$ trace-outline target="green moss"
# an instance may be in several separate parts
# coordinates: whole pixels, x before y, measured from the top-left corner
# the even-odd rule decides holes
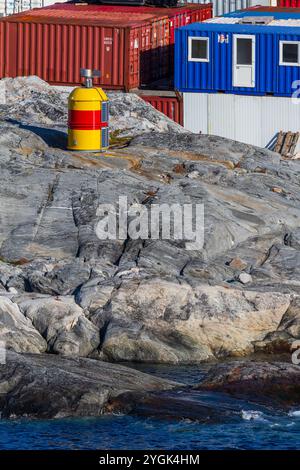
[[[130,142],[132,139],[132,137],[119,137],[119,135],[121,131],[120,130],[116,130],[110,133],[110,147],[115,146],[127,146]]]

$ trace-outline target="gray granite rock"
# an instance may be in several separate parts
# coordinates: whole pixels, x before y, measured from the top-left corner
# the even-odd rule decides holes
[[[102,309],[102,314],[106,319],[104,340],[101,348],[102,354],[107,360],[124,361],[179,363],[199,362],[210,359],[223,358],[229,356],[243,356],[253,352],[253,342],[262,340],[270,330],[278,326],[283,315],[290,305],[290,296],[274,293],[260,293],[216,286],[199,285],[193,288],[187,284],[156,279],[147,279],[143,281],[126,281],[119,287]],[[98,312],[98,318],[102,315]]]
[[[6,358],[6,364],[0,364],[0,406],[2,418],[28,417],[35,418],[58,418],[72,416],[99,416],[110,411],[107,406],[110,400],[127,393],[145,392],[170,389],[180,385],[175,383],[148,375],[129,368],[93,360],[80,358],[76,359],[64,358],[54,355],[47,355],[19,354],[12,352],[8,352]]]
[[[133,94],[111,94],[111,121],[115,146],[104,154],[66,151],[66,101],[69,90],[51,87],[36,77],[0,80],[0,93],[6,93],[6,103],[0,106],[0,165],[2,177],[0,192],[0,291],[3,298],[12,300],[17,308],[23,308],[24,296],[32,296],[32,302],[40,307],[30,309],[38,337],[45,336],[49,351],[86,355],[97,353],[110,358],[123,360],[189,362],[264,349],[264,342],[278,331],[297,339],[299,335],[296,325],[292,331],[288,323],[280,323],[294,296],[300,296],[299,261],[300,192],[300,161],[283,160],[274,152],[215,136],[199,135],[186,132]],[[127,197],[129,208],[139,204],[149,210],[153,204],[204,204],[204,247],[199,250],[187,250],[186,240],[150,239],[131,239],[128,235],[116,240],[98,239],[95,228],[99,220],[99,204],[110,204],[116,209],[120,196]],[[211,319],[210,335],[204,334],[200,319],[207,310]],[[57,298],[72,297],[72,313],[64,300],[60,305]],[[37,296],[46,299],[47,312],[43,314]],[[225,325],[229,318],[237,334],[227,333]],[[64,323],[64,315],[77,321],[76,328]],[[190,309],[200,323],[189,321]],[[252,281],[244,285],[239,278],[251,277]],[[56,321],[55,328],[50,311],[53,305]],[[261,312],[258,333],[253,334]],[[163,300],[157,311],[152,307]],[[117,139],[128,135],[131,141]],[[163,317],[163,328],[156,330]],[[182,321],[182,329],[177,328],[177,321]],[[136,283],[143,288],[133,288]]]
[[[53,295],[65,295],[74,294],[79,287],[90,279],[91,270],[88,264],[79,259],[75,259],[75,261],[67,262],[60,261],[59,263],[45,265],[44,270],[40,271],[36,270],[29,273],[28,278],[29,286],[32,291]]]
[[[273,402],[282,406],[297,406],[300,402],[299,392],[300,382],[300,366],[285,362],[268,362],[236,361],[213,366],[204,379],[196,388],[207,391],[220,391],[228,393],[235,396],[247,398],[254,402],[265,402],[269,404]]]
[[[41,353],[46,351],[47,343],[40,334],[34,327],[30,319],[23,316],[17,304],[12,302],[9,298],[0,295],[0,339],[2,346],[7,350],[11,349],[18,352],[24,352]]]
[[[83,311],[74,301],[74,297],[52,296],[29,294],[23,294],[23,296],[15,300],[18,304],[25,317],[30,320],[38,332],[44,337],[47,342],[49,352],[71,356],[87,356],[97,349],[100,343],[100,336],[98,328],[86,318]]]

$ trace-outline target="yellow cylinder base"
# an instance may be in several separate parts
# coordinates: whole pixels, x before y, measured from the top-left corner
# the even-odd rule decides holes
[[[68,129],[68,144],[67,148],[70,150],[85,151],[101,151],[101,130],[78,130]]]

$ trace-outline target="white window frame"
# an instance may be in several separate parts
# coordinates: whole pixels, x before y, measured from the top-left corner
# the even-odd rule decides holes
[[[296,66],[300,67],[300,41],[296,41],[280,40],[279,43],[279,65],[282,66]],[[283,45],[286,44],[297,44],[298,46],[298,62],[296,63],[283,62]]]
[[[188,39],[188,61],[191,62],[209,62],[210,58],[210,53],[209,48],[210,44],[209,41],[209,37],[205,37],[199,36],[201,37],[195,36],[189,36]],[[205,59],[193,58],[192,55],[192,41],[195,40],[199,40],[206,41],[207,45],[207,58]]]

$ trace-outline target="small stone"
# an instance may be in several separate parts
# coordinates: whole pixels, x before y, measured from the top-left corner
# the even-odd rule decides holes
[[[245,274],[244,272],[239,275],[239,280],[242,284],[246,284],[252,282],[252,276],[250,274],[246,273]]]
[[[227,168],[232,170],[235,169],[235,165],[234,162],[230,161],[226,161],[226,166]]]
[[[18,294],[18,293],[17,289],[13,287],[9,287],[8,290],[8,292],[14,294]]]
[[[190,172],[187,176],[189,177],[187,178],[195,179],[199,177],[199,172],[195,170],[195,171]]]
[[[272,190],[272,192],[279,193],[279,194],[283,193],[283,189],[278,187],[273,187]]]
[[[182,164],[176,164],[173,169],[174,172],[178,174],[185,174],[186,172],[186,168],[184,164],[185,163],[180,163]]]
[[[134,267],[128,270],[121,271],[116,274],[116,278],[117,277],[131,276],[138,275],[140,271],[140,268],[136,267]]]

